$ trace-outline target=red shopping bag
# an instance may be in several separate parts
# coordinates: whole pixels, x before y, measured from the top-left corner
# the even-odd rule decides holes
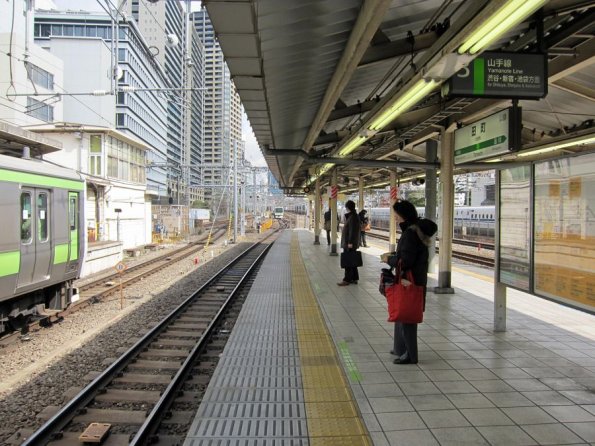
[[[415,285],[411,271],[409,271],[406,279],[411,283],[404,286],[403,281],[400,277],[400,264],[397,273],[398,282],[385,288],[386,297],[388,304],[389,322],[416,323],[421,323],[423,320],[424,298],[424,287]]]

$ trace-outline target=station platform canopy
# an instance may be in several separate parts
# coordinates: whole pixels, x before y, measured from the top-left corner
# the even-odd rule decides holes
[[[511,97],[483,95],[468,97],[444,94],[450,78],[470,65],[486,51],[545,55],[542,80],[547,93],[543,98],[521,99],[517,104],[522,107],[522,127],[520,151],[496,159],[492,167],[567,153],[594,150],[595,132],[595,2],[580,0],[335,0],[280,1],[276,0],[205,0],[205,5],[246,112],[269,167],[282,187],[302,188],[318,177],[325,180],[333,167],[337,165],[341,176],[354,178],[363,173],[367,187],[378,185],[387,177],[387,169],[396,170],[402,182],[429,167],[437,168],[439,160],[426,160],[426,141],[438,139],[441,131],[463,126],[511,106]],[[457,166],[458,171],[483,168],[479,163]],[[521,153],[532,156],[516,158]]]

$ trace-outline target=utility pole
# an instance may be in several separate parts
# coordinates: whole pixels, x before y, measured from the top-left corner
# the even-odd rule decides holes
[[[233,210],[234,208],[233,217],[234,228],[233,233],[233,241],[234,245],[237,241],[238,221],[238,204],[237,176],[238,167],[237,152],[237,142],[235,139],[233,142],[234,153],[233,151],[233,168],[234,166],[233,175]]]

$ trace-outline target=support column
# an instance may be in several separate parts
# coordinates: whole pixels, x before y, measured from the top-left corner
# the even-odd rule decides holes
[[[437,175],[435,169],[426,169],[425,174],[425,217],[436,222],[437,210],[436,212],[437,202]],[[426,160],[429,162],[437,162],[437,157],[438,143],[434,140],[428,140],[426,143]],[[433,261],[436,253],[436,239],[437,233],[432,237],[429,249],[429,272],[436,272],[436,266]]]
[[[338,186],[337,175],[337,171],[338,170],[334,169],[331,178],[331,197],[330,201],[331,217],[331,245],[330,256],[337,256],[337,226],[338,222],[337,203]]]
[[[502,332],[506,331],[507,319],[507,286],[503,283],[499,281],[500,261],[500,224],[500,171],[496,171],[495,201],[495,215],[494,242],[494,301],[494,316],[493,327],[495,332]]]
[[[315,223],[314,224],[314,232],[315,236],[314,241],[314,245],[320,245],[320,236],[321,230],[320,226],[321,214],[321,205],[320,184],[320,180],[321,179],[317,178],[315,184],[315,200],[314,219]]]
[[[454,290],[451,285],[453,224],[454,214],[454,195],[453,172],[454,162],[453,155],[454,133],[442,131],[440,141],[441,164],[440,175],[440,180],[442,188],[442,203],[439,260],[439,268],[438,285],[433,291],[438,294],[453,294]]]
[[[395,212],[392,206],[396,203],[398,196],[398,192],[396,182],[396,172],[390,171],[390,199],[389,222],[389,252],[396,252],[396,225]]]
[[[364,183],[363,174],[359,174],[359,193],[358,210],[360,211],[364,209]]]

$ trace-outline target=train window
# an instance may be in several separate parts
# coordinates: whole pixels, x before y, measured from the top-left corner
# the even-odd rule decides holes
[[[21,193],[21,243],[31,243],[31,233],[32,229],[31,227],[32,221],[31,214],[32,210],[31,203],[31,197],[30,193]]]
[[[69,220],[70,230],[72,231],[76,230],[77,226],[77,199],[75,196],[71,196],[69,200]]]
[[[48,223],[49,219],[48,210],[48,197],[47,193],[38,193],[37,200],[38,226],[38,240],[45,243],[48,239]]]

